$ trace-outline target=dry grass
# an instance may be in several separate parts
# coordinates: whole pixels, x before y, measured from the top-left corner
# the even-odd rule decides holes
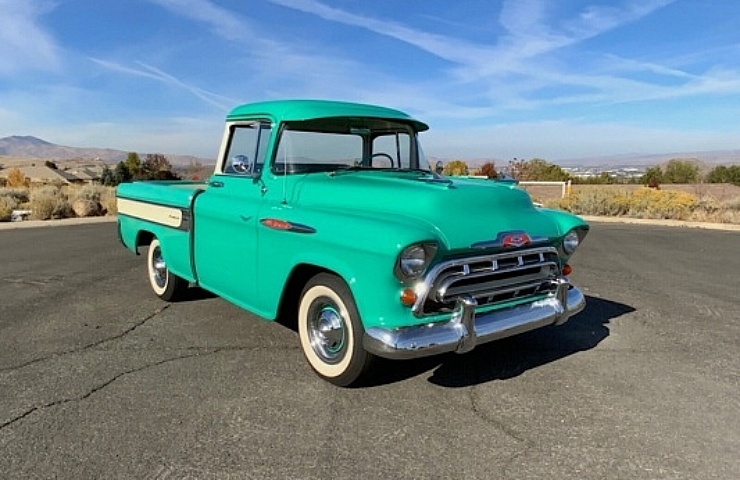
[[[571,196],[563,199],[559,198],[559,190],[555,195],[550,194],[549,198],[534,198],[549,207],[562,209],[581,215],[623,216],[635,218],[663,219],[740,224],[740,187],[724,184],[700,184],[698,185],[667,185],[658,190],[635,185],[582,185],[574,186]]]

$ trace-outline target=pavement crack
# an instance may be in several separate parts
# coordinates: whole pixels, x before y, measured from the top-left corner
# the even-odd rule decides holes
[[[524,437],[498,419],[494,418],[484,411],[478,403],[476,393],[477,388],[473,387],[469,391],[469,397],[473,413],[485,423],[490,425],[514,440],[521,444],[520,450],[510,455],[502,469],[503,475],[499,478],[513,478],[509,475],[509,471],[513,466],[515,462],[523,457],[536,446],[534,442]]]
[[[165,310],[170,307],[170,304],[166,304],[141,320],[118,334],[108,337],[102,339],[83,346],[51,354],[31,360],[21,364],[13,366],[0,368],[0,372],[4,372],[18,370],[37,363],[43,362],[47,360],[81,352],[87,350],[97,347],[106,343],[120,339],[128,335],[147,323]]]
[[[209,356],[220,352],[212,349],[206,352],[200,352],[181,355],[162,360],[142,366],[137,368],[126,370],[115,375],[104,382],[93,387],[81,395],[71,398],[64,398],[33,407],[5,422],[0,424],[0,431],[21,421],[36,412],[69,403],[82,401],[88,398],[106,388],[121,378],[125,376],[141,372],[145,370],[173,362],[196,357]]]
[[[47,285],[53,282],[57,282],[62,280],[65,278],[62,276],[49,276],[47,277],[43,277],[39,279],[33,279],[14,277],[6,277],[2,278],[3,282],[21,285],[33,286],[38,287]]]
[[[469,391],[469,396],[472,412],[479,418],[485,422],[518,442],[528,446],[526,447],[532,446],[532,442],[522,436],[499,420],[490,416],[478,404],[476,393],[476,388],[472,387]]]

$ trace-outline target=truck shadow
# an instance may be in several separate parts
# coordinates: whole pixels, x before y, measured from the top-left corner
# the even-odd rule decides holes
[[[545,328],[482,345],[466,355],[449,354],[415,360],[391,362],[382,361],[376,373],[365,386],[377,386],[405,380],[433,370],[428,381],[439,386],[457,388],[516,377],[529,370],[579,352],[594,348],[609,335],[608,323],[616,318],[635,311],[631,306],[600,298],[588,296],[585,309],[562,326]]]

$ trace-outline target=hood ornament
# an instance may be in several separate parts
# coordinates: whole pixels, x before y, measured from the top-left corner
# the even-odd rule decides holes
[[[499,232],[495,240],[491,240],[479,242],[472,244],[470,248],[479,249],[496,248],[500,249],[513,248],[519,248],[527,245],[544,243],[549,240],[545,237],[532,237],[524,231],[507,231],[503,232]]]

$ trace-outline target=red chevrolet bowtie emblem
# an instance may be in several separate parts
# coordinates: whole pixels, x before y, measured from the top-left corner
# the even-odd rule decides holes
[[[507,234],[503,236],[502,241],[502,245],[505,247],[520,247],[528,244],[531,242],[531,238],[525,233],[515,233],[513,234]]]

